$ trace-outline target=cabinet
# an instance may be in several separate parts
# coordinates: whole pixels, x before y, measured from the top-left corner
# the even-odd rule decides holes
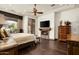
[[[67,35],[71,34],[71,26],[59,26],[58,29],[58,39],[62,41],[66,41],[67,39]]]

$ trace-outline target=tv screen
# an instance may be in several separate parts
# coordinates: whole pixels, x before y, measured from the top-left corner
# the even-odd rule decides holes
[[[41,21],[40,23],[40,27],[50,27],[50,22],[48,21]]]

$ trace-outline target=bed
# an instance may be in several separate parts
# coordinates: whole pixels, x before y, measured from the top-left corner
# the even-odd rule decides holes
[[[34,34],[21,33],[16,33],[18,34],[11,34],[11,37],[13,37],[13,39],[17,42],[18,46],[18,50],[19,49],[23,48],[29,45],[35,45],[36,41],[36,38]]]
[[[3,51],[4,50],[5,51],[7,49],[11,48],[15,46],[17,46],[17,49],[21,49],[24,48],[29,45],[35,45],[36,41],[36,38],[34,34],[30,34],[22,33],[17,33],[15,34],[11,34],[8,40],[5,44],[5,45],[3,44],[0,45],[0,50]],[[7,44],[8,45],[6,45],[6,44]]]
[[[11,34],[11,38],[12,36],[13,38],[18,44],[19,45],[25,43],[32,42],[30,41],[35,41],[36,43],[36,38],[34,34],[30,34],[22,33],[19,33],[15,34]]]

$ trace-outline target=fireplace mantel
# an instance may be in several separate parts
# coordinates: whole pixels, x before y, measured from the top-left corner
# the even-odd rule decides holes
[[[43,27],[45,28],[41,28],[38,30],[43,31],[50,31],[52,29],[49,27]]]

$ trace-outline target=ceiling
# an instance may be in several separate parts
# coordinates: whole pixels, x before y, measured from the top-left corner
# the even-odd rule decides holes
[[[32,4],[0,4],[0,9],[4,11],[5,11],[16,14],[21,15],[26,15],[33,14],[30,12],[32,12],[34,5]],[[43,12],[48,10],[50,7],[51,6],[47,4],[43,4],[41,5],[37,5],[36,7],[38,11],[43,11]]]
[[[33,13],[31,13],[33,10],[34,4],[0,4],[0,10],[4,11],[15,14],[23,16],[26,15],[33,15]],[[50,6],[53,4],[37,4],[36,9],[37,7],[38,12],[39,11],[45,12],[44,13],[49,11],[52,10],[59,8],[63,6],[70,6],[68,5],[59,4],[61,5],[57,4],[54,5],[56,6]]]

